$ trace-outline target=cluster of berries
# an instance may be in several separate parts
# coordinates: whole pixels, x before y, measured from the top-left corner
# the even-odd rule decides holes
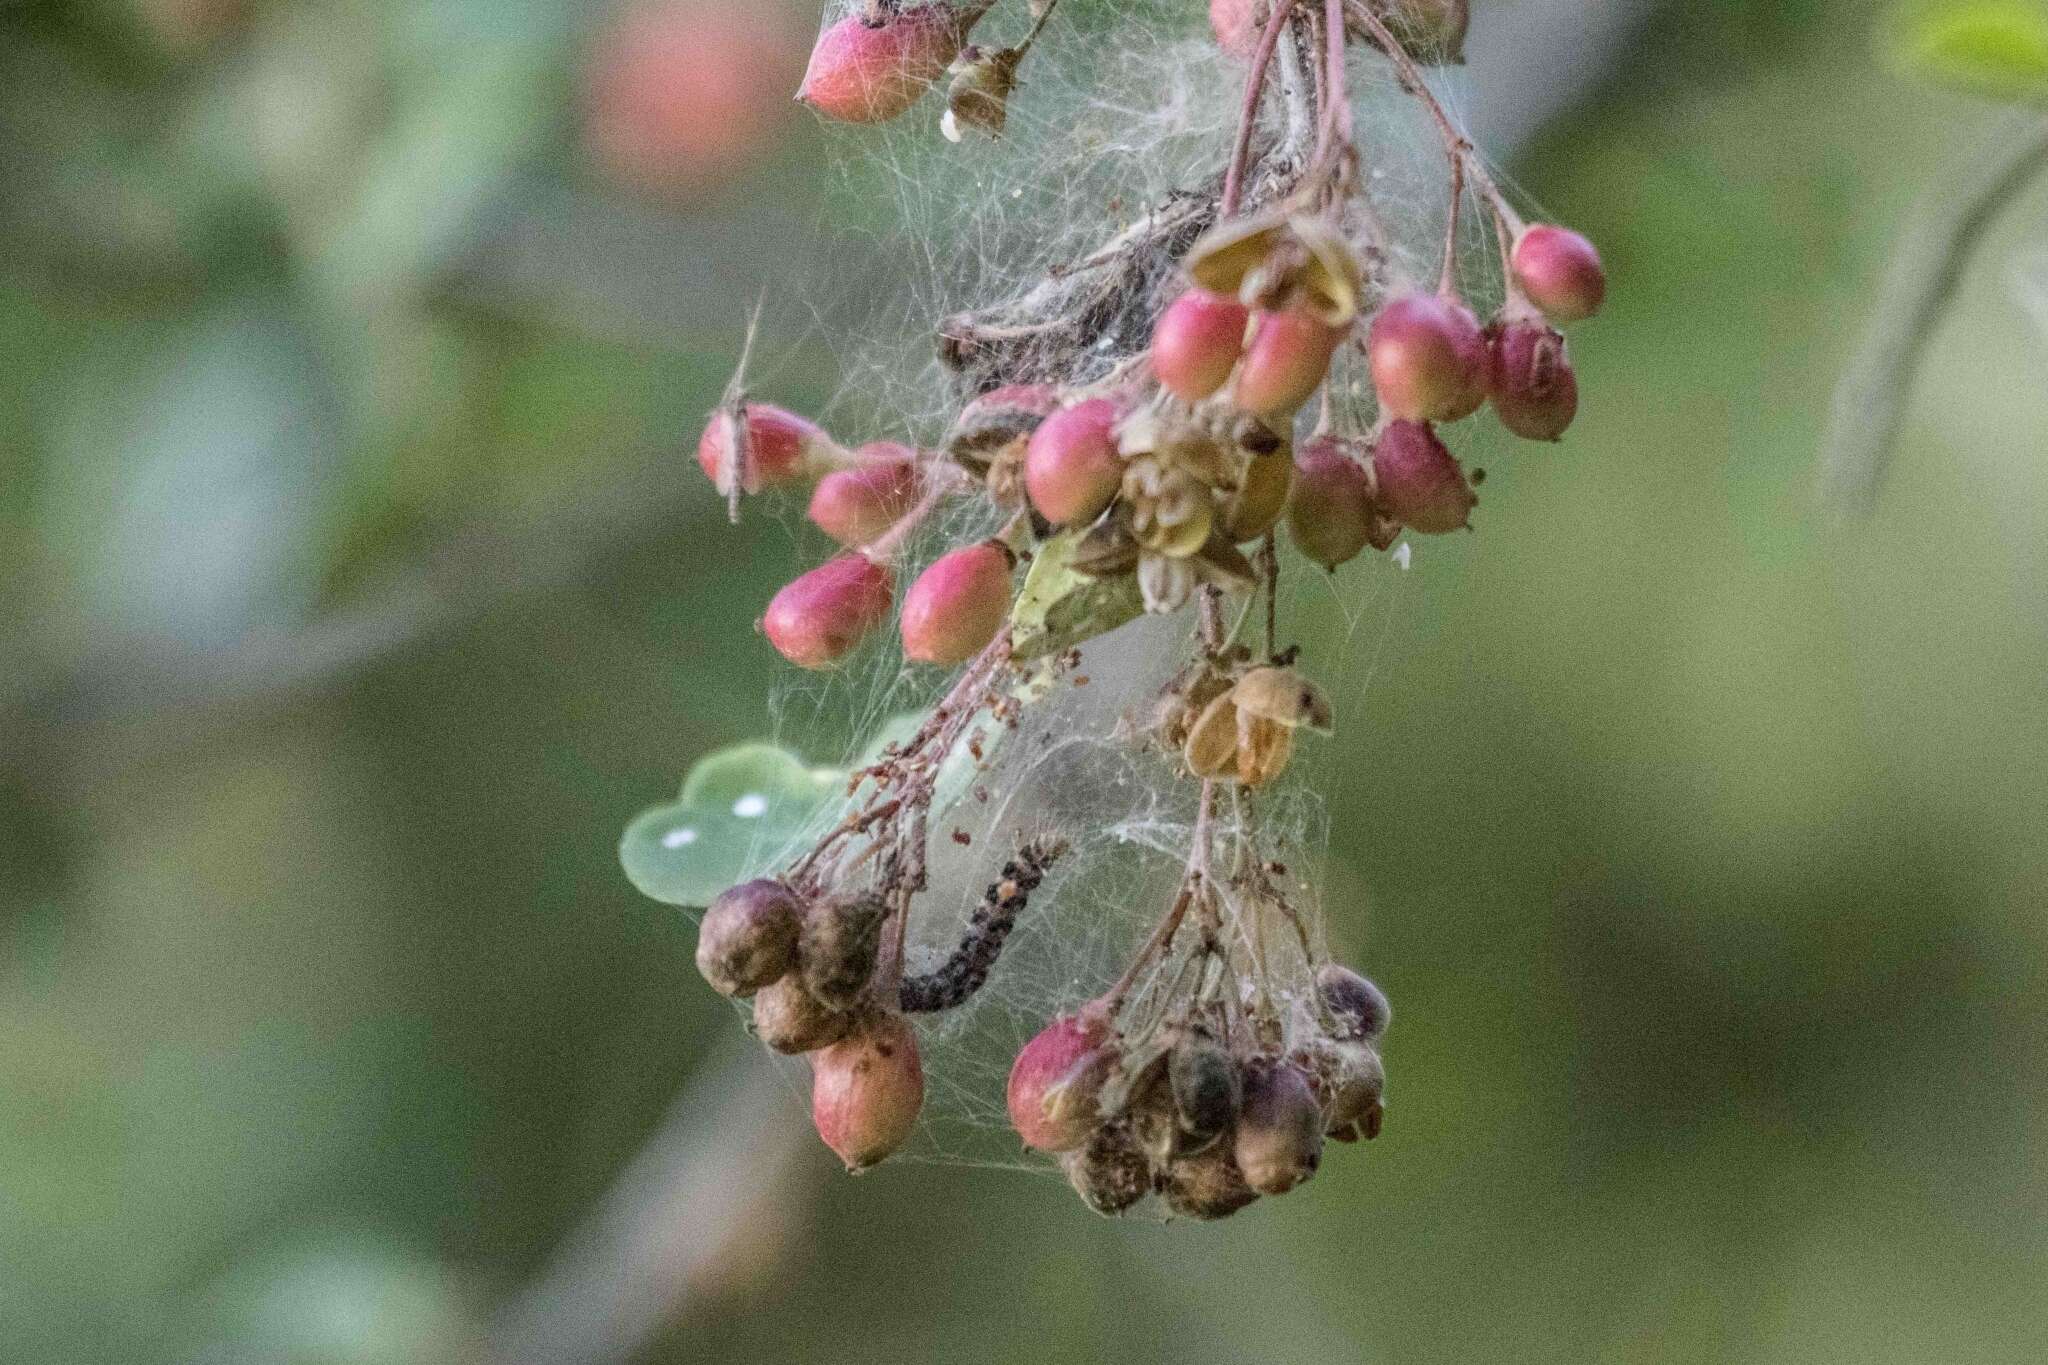
[[[1313,1023],[1291,1046],[1276,1036],[1234,1040],[1227,1016],[1187,1010],[1143,1030],[1119,1030],[1109,996],[1053,1020],[1018,1053],[1005,1097],[1012,1125],[1028,1147],[1057,1156],[1074,1189],[1090,1207],[1104,1214],[1121,1214],[1155,1191],[1173,1213],[1205,1220],[1228,1216],[1265,1194],[1284,1194],[1316,1173],[1326,1138],[1349,1142],[1378,1135],[1384,1117],[1384,1070],[1377,1047],[1391,1018],[1387,1000],[1372,981],[1332,962],[1317,972]]]

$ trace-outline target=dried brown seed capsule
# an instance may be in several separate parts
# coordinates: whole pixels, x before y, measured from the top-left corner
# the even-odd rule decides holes
[[[1326,1131],[1335,1131],[1367,1120],[1371,1112],[1381,1104],[1385,1083],[1384,1064],[1376,1048],[1369,1043],[1353,1040],[1337,1040],[1326,1043],[1321,1058],[1323,1065],[1316,1077],[1318,1092],[1323,1104]]]
[[[1092,1210],[1111,1217],[1130,1209],[1152,1191],[1152,1169],[1126,1124],[1114,1121],[1097,1127],[1082,1147],[1061,1156],[1061,1165],[1075,1191]]]
[[[780,1053],[791,1055],[813,1051],[841,1040],[851,1028],[854,1016],[827,1008],[810,995],[799,974],[792,972],[759,991],[753,998],[753,1031],[764,1044]]]
[[[1230,1144],[1218,1143],[1199,1153],[1174,1159],[1166,1168],[1159,1189],[1172,1212],[1204,1221],[1228,1217],[1259,1198],[1238,1166]]]
[[[1262,1194],[1283,1194],[1313,1175],[1319,1165],[1323,1141],[1323,1117],[1307,1074],[1294,1064],[1269,1058],[1246,1068],[1244,1101],[1234,1132],[1234,1155],[1248,1186]]]
[[[1048,384],[1005,385],[975,398],[962,409],[946,439],[945,448],[951,458],[975,474],[983,475],[1001,451],[1029,437],[1043,419],[1060,408],[1059,390]]]
[[[804,907],[793,892],[780,881],[763,878],[738,885],[720,894],[707,909],[699,927],[696,962],[702,976],[724,996],[745,997],[783,977],[796,963],[796,946]]]
[[[1015,88],[1018,65],[1026,54],[1024,48],[1009,48],[991,51],[972,45],[963,48],[949,69],[946,111],[941,120],[941,132],[949,141],[960,142],[964,130],[970,128],[992,137],[1000,136],[1006,124],[1007,102]]]
[[[1191,1152],[1213,1142],[1226,1131],[1236,1119],[1243,1097],[1241,1074],[1235,1060],[1220,1046],[1206,1035],[1191,1032],[1176,1044],[1169,1055],[1168,1078],[1178,1126],[1183,1137],[1181,1150]]]
[[[1046,1152],[1064,1152],[1080,1147],[1097,1126],[1096,1097],[1116,1057],[1105,1021],[1085,1013],[1057,1017],[1020,1049],[1008,1079],[1006,1101],[1011,1122],[1026,1146]]]
[[[916,1037],[899,1016],[875,1015],[864,1021],[847,1038],[813,1054],[812,1120],[820,1136],[853,1173],[868,1168],[895,1152],[914,1130],[925,1090]]]
[[[881,928],[887,916],[886,906],[879,899],[867,897],[828,902],[812,907],[803,924],[798,949],[805,986],[816,999],[829,1008],[846,1011],[861,1002],[876,965]]]
[[[1384,1034],[1391,1020],[1391,1005],[1382,990],[1368,978],[1339,963],[1330,962],[1318,969],[1315,980],[1318,996],[1333,1022],[1332,1036],[1342,1040],[1360,1040],[1376,1043]]]

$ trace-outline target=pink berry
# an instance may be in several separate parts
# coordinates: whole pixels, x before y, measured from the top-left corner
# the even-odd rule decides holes
[[[1606,288],[1605,272],[1596,248],[1581,234],[1559,226],[1542,224],[1528,226],[1513,244],[1509,263],[1516,283],[1534,305],[1555,322],[1569,322],[1594,317],[1603,304]]]
[[[827,118],[858,123],[880,123],[904,113],[946,70],[987,5],[974,2],[962,8],[937,0],[933,3],[886,7],[879,23],[871,24],[864,12],[858,11],[827,27],[818,38],[797,96]]]
[[[1332,327],[1302,309],[1254,314],[1252,334],[1234,384],[1233,401],[1239,409],[1263,416],[1291,414],[1312,396],[1322,383],[1335,350],[1346,334],[1345,329]]]
[[[737,472],[741,491],[751,494],[771,487],[809,480],[851,458],[815,423],[779,407],[763,403],[747,403],[743,409],[746,467]],[[721,408],[712,414],[700,438],[697,454],[699,466],[721,492],[730,492],[735,476],[736,448],[741,425],[730,410]]]
[[[951,666],[976,656],[995,636],[1008,616],[1014,558],[1006,546],[994,540],[949,551],[933,562],[912,584],[905,596],[900,623],[904,652],[910,660]]]
[[[1299,1066],[1279,1060],[1246,1068],[1243,1102],[1234,1131],[1234,1156],[1248,1186],[1261,1194],[1282,1194],[1311,1177],[1319,1165],[1323,1143],[1323,1114],[1308,1077]]]
[[[1350,560],[1369,545],[1383,549],[1390,545],[1399,529],[1380,513],[1374,502],[1371,476],[1356,443],[1324,435],[1306,442],[1294,455],[1294,479],[1287,512],[1290,535],[1297,547],[1311,560],[1330,570]]]
[[[1456,460],[1427,424],[1396,420],[1382,429],[1375,442],[1372,458],[1377,504],[1386,514],[1411,529],[1423,533],[1445,533],[1464,528],[1477,499]]]
[[[1380,311],[1370,328],[1368,347],[1371,375],[1383,412],[1390,417],[1424,421],[1456,421],[1476,411],[1486,399],[1487,363],[1486,341],[1477,318],[1461,302],[1440,295],[1416,293],[1395,298]]]
[[[1042,420],[1030,438],[1025,457],[1025,485],[1031,503],[1044,518],[1057,525],[1080,525],[1093,521],[1114,499],[1121,485],[1122,465],[1114,430],[1119,417],[1118,406],[1108,398],[1093,398],[1064,409]]]
[[[1019,1051],[1008,1079],[1006,1098],[1011,1123],[1027,1146],[1046,1152],[1066,1152],[1085,1145],[1098,1122],[1094,1094],[1100,1088],[1114,1059],[1105,1022],[1085,1012],[1055,1018]]]
[[[1578,388],[1563,335],[1539,322],[1499,320],[1489,333],[1490,363],[1489,381],[1494,409],[1504,425],[1515,434],[1529,440],[1558,441],[1574,420],[1578,404]]]
[[[744,10],[712,0],[636,0],[597,43],[584,76],[585,138],[594,156],[617,178],[637,188],[670,195],[711,190],[751,164],[776,135],[790,110],[778,93],[802,61],[801,37],[785,7],[771,6]]]
[[[774,595],[760,624],[772,645],[790,662],[812,670],[828,667],[848,654],[867,634],[887,619],[893,599],[893,576],[887,568],[858,554],[844,554],[798,577]]]
[[[914,1130],[925,1092],[916,1037],[899,1016],[877,1014],[849,1036],[812,1054],[813,1083],[812,1118],[821,1139],[839,1156],[851,1173],[866,1169],[896,1151]]]
[[[1249,311],[1233,298],[1193,288],[1174,301],[1160,316],[1154,331],[1151,350],[1152,370],[1163,386],[1187,402],[1197,402],[1218,390],[1228,379],[1242,350]]]
[[[920,480],[914,456],[904,446],[883,442],[861,447],[858,464],[826,474],[815,487],[808,510],[810,520],[844,547],[857,548],[878,538],[904,516],[918,500]]]
[[[1220,47],[1229,55],[1241,57],[1250,56],[1256,48],[1260,34],[1259,11],[1260,0],[1209,0],[1209,15],[1211,26]]]

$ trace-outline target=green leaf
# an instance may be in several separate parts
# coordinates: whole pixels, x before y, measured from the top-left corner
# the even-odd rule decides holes
[[[1134,574],[1098,579],[1078,572],[1070,565],[1082,533],[1067,530],[1039,545],[1011,615],[1012,657],[1022,662],[1045,657],[1112,630],[1143,614],[1143,603]]]
[[[620,863],[636,888],[657,901],[691,907],[704,907],[721,891],[791,856],[841,800],[848,775],[844,770],[808,766],[786,749],[755,741],[721,750],[700,759],[687,777],[677,801],[648,809],[629,823],[620,844]]]
[[[2048,104],[2048,6],[2036,0],[1951,0],[1916,12],[1903,25],[1896,46],[1898,60],[1905,69],[1933,83],[2012,103]]]

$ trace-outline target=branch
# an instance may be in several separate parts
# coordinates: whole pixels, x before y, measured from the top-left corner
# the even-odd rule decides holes
[[[2048,164],[2048,122],[2034,113],[2006,122],[1979,155],[1959,158],[1954,171],[1927,189],[1894,253],[1866,332],[1836,389],[1818,466],[1819,501],[1841,519],[1857,519],[1870,514],[1899,436],[1907,398],[1934,333],[1987,229],[2010,200]]]

